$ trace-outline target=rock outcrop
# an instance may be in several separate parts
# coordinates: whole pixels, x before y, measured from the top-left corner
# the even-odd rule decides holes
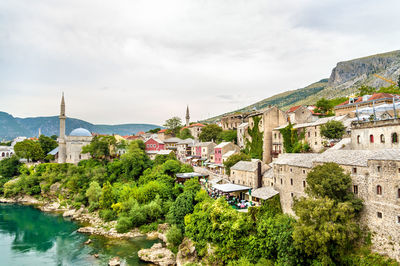
[[[164,266],[176,265],[175,254],[174,256],[173,252],[168,249],[164,247],[163,247],[161,243],[158,243],[153,245],[150,249],[143,249],[138,252],[138,255],[140,259],[144,261],[153,263],[157,265]]]
[[[185,237],[180,246],[179,245],[179,250],[177,254],[176,259],[177,266],[183,266],[189,263],[196,263],[198,262],[198,258],[194,243],[189,239]]]

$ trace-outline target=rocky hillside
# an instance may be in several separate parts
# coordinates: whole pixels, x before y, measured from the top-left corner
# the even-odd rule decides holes
[[[247,111],[264,108],[270,105],[275,105],[286,111],[291,106],[303,104],[313,104],[319,99],[323,97],[328,98],[344,97],[353,94],[359,86],[366,85],[376,87],[389,86],[390,84],[372,75],[377,74],[392,80],[397,81],[400,74],[400,50],[374,55],[337,63],[336,67],[333,68],[329,79],[323,79],[304,88],[299,89],[278,94],[241,109],[229,113]],[[205,122],[213,122],[219,119],[222,115],[202,121]]]
[[[42,134],[49,136],[59,134],[59,121],[58,116],[46,117],[18,118],[4,112],[0,112],[0,140],[9,140],[19,136],[33,137],[38,135],[38,129],[40,128]],[[153,124],[133,124],[111,125],[97,125],[81,120],[73,118],[67,118],[66,123],[66,134],[69,134],[73,129],[81,127],[87,129],[92,132],[103,134],[110,134],[129,135],[134,134],[140,131],[147,131],[154,128],[161,127]]]

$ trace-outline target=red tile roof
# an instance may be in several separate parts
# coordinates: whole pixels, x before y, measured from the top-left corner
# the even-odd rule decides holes
[[[398,98],[398,95],[386,93],[374,93],[370,98],[365,101],[368,101],[381,99],[388,98],[392,98],[393,96],[397,96]],[[359,103],[363,102],[363,97],[361,96],[356,98],[355,98],[356,100],[352,103]],[[341,106],[349,104],[349,100],[346,101],[336,106]]]
[[[299,106],[294,106],[290,108],[287,112],[290,113],[295,111],[301,107],[301,105],[297,105]]]
[[[136,136],[140,135],[144,135],[146,133],[142,131],[141,131],[137,133]]]
[[[166,129],[161,129],[163,130],[158,131],[158,133],[164,133],[168,130]]]

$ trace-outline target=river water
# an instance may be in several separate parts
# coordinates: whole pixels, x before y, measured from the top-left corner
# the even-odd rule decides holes
[[[90,236],[91,244],[85,246],[84,242],[88,240],[89,236],[75,232],[79,227],[79,225],[66,219],[59,215],[44,213],[32,207],[12,204],[0,204],[0,265],[32,265],[36,266],[53,265],[106,265],[110,258],[117,256],[121,258],[125,265],[147,265],[139,260],[137,253],[140,249],[150,247],[158,241],[149,241],[144,238],[140,238],[133,240],[108,239],[100,236]],[[99,254],[99,258],[95,258],[93,254]]]

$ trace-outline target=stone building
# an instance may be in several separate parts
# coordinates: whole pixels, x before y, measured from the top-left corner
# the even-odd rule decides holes
[[[253,188],[253,189],[260,188],[262,185],[263,172],[261,160],[253,160],[249,161],[240,161],[230,168],[230,175],[227,179],[234,184],[244,185]]]
[[[237,142],[238,146],[242,149],[244,149],[246,145],[246,140],[248,137],[248,124],[247,122],[239,125],[237,131]]]
[[[61,103],[61,110],[59,118],[60,124],[60,132],[58,140],[59,147],[58,148],[58,163],[70,163],[77,164],[79,161],[91,158],[89,154],[82,154],[82,147],[90,144],[93,137],[91,133],[87,130],[83,128],[79,128],[72,130],[68,136],[65,136],[65,123],[66,119],[65,104],[64,95],[63,93]]]
[[[304,106],[301,105],[292,107],[286,112],[287,116],[288,122],[290,121],[292,124],[307,123],[313,122],[319,119],[319,114],[314,113],[315,106]]]
[[[298,133],[304,132],[304,140],[308,143],[310,147],[313,152],[320,152],[330,146],[329,140],[324,137],[320,134],[320,130],[321,126],[332,120],[339,121],[343,123],[345,127],[349,127],[352,120],[349,120],[347,116],[343,115],[344,116],[338,116],[321,118],[314,122],[310,123],[306,123],[293,125],[293,128],[298,130]],[[272,134],[273,136],[272,150],[272,154],[276,156],[284,152],[283,143],[283,137],[281,133],[280,134],[280,129],[286,128],[287,124],[281,126],[274,129]]]
[[[178,159],[185,162],[187,158],[188,157],[192,155],[191,148],[195,145],[196,141],[190,138],[182,140],[181,140],[176,144],[177,148],[177,154],[176,154]]]
[[[368,150],[400,148],[399,142],[400,132],[400,119],[388,119],[390,120],[368,121],[353,121],[351,125],[351,144],[353,149],[368,149]]]
[[[400,149],[385,149],[383,150],[329,150],[320,154],[282,154],[273,164],[273,176],[269,178],[273,188],[279,191],[283,211],[286,213],[294,214],[292,209],[293,199],[297,197],[306,196],[304,190],[307,185],[306,180],[307,174],[314,166],[329,162],[333,162],[338,164],[350,174],[352,179],[352,189],[353,193],[363,200],[364,208],[361,214],[361,223],[369,228],[372,233],[373,250],[399,260],[400,258],[400,200]]]
[[[214,147],[214,163],[217,164],[222,165],[224,160],[223,161],[224,158],[223,157],[227,158],[227,155],[229,155],[228,157],[233,154],[236,153],[240,152],[240,148],[238,146],[231,142],[221,142],[221,143]]]
[[[14,154],[14,150],[12,146],[0,146],[0,160],[5,159],[10,157]]]
[[[177,142],[178,144],[181,140],[181,139],[175,137],[169,138],[165,140],[164,139],[165,149],[170,150],[176,151],[177,149]]]
[[[217,145],[213,142],[200,142],[196,144],[195,145],[196,151],[196,155],[200,156],[202,160],[209,160],[210,158],[211,153],[215,150],[214,149]]]
[[[182,128],[181,130],[186,129],[186,127],[194,138],[196,140],[198,140],[201,132],[205,125],[200,123],[195,123],[190,125],[189,125]]]
[[[286,113],[274,106],[269,108],[262,112],[254,113],[249,116],[249,127],[252,128],[254,127],[254,117],[260,117],[261,119],[259,123],[259,129],[263,134],[263,162],[267,164],[271,162],[273,158],[272,150],[273,146],[273,137],[272,139],[273,130],[278,127],[287,123],[287,118]],[[251,137],[249,136],[249,140],[251,141]]]
[[[233,114],[225,115],[221,118],[221,126],[223,130],[235,130],[243,123],[247,122],[248,120],[248,113],[237,113]]]

